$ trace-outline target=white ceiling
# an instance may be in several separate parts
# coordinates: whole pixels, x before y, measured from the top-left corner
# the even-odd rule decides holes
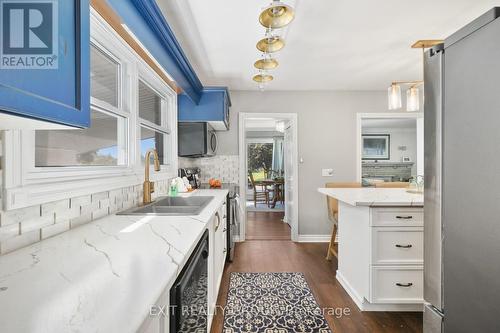
[[[286,32],[286,45],[277,57],[281,65],[274,71],[275,79],[265,90],[384,90],[392,80],[408,80],[421,79],[421,51],[409,48],[418,39],[443,39],[494,6],[499,4],[498,0],[421,0],[417,1],[385,0],[378,1],[368,0],[304,0],[284,1],[296,7],[296,17]],[[257,21],[261,10],[270,0],[237,1],[233,0],[157,0],[183,48],[204,85],[225,85],[234,90],[258,90],[251,78],[256,72],[252,64],[261,56],[254,46],[264,34],[264,29]]]

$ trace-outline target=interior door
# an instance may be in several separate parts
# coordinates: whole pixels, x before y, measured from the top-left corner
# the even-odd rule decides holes
[[[294,199],[293,194],[293,180],[295,177],[295,171],[293,165],[294,155],[293,149],[294,135],[293,130],[291,126],[287,125],[287,128],[285,129],[284,142],[284,167],[285,175],[284,173],[285,183],[284,187],[285,193],[285,214],[284,221],[290,225],[290,227],[294,217],[293,212]]]

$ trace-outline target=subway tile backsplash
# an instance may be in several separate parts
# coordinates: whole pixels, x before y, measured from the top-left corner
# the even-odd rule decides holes
[[[0,211],[0,255],[28,246],[41,240],[64,232],[81,225],[117,212],[126,209],[139,205],[142,200],[142,185],[136,185],[127,187],[58,201],[9,211]],[[152,196],[167,195],[169,180],[155,181],[155,192]]]
[[[239,155],[217,155],[212,157],[196,158],[179,158],[179,168],[188,167],[196,167],[200,168],[201,172],[200,176],[202,183],[207,183],[209,179],[213,178],[218,179],[225,183],[239,183]]]

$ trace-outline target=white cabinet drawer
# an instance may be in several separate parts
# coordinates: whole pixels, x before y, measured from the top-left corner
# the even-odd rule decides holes
[[[371,215],[371,226],[423,226],[423,208],[373,208]]]
[[[423,227],[374,227],[372,230],[372,264],[377,265],[397,264],[398,265],[423,265]]]
[[[371,276],[370,303],[423,303],[423,266],[417,266],[397,267],[391,266],[371,266]]]

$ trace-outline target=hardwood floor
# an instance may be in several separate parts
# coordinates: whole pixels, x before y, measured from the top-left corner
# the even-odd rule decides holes
[[[291,230],[288,224],[281,222],[284,216],[284,212],[258,212],[255,211],[247,213],[247,219],[246,240],[291,240]]]
[[[229,282],[230,272],[303,272],[321,308],[349,309],[350,314],[337,317],[329,314],[325,315],[334,333],[350,332],[422,332],[422,313],[372,312],[361,312],[335,278],[336,264],[335,258],[329,263],[325,258],[328,243],[297,243],[287,240],[251,240],[236,245],[234,262],[226,265],[218,298],[218,305],[223,306],[225,305]],[[223,313],[219,310],[214,318],[211,333],[221,333],[223,328]],[[256,219],[266,219],[265,215],[257,215]],[[276,218],[269,215],[270,220]]]

